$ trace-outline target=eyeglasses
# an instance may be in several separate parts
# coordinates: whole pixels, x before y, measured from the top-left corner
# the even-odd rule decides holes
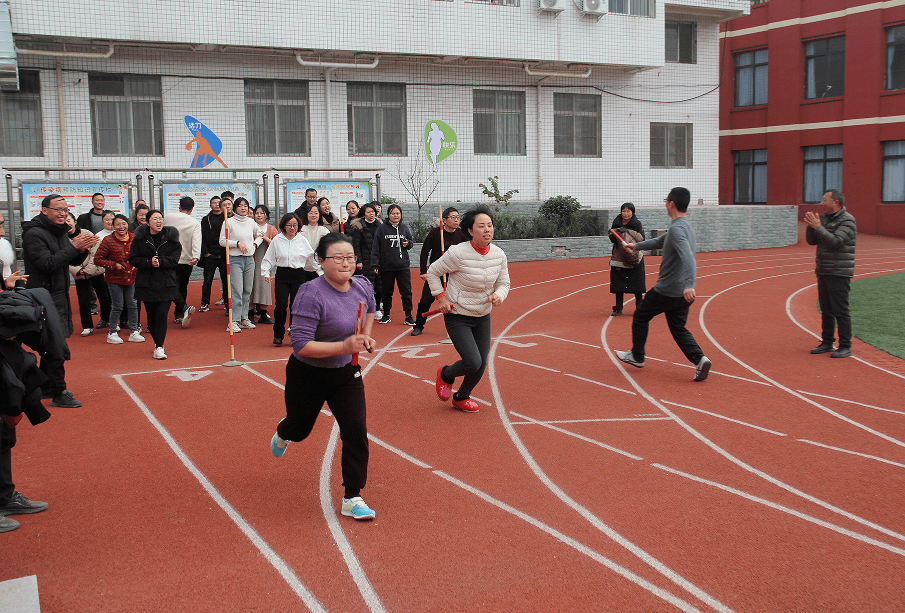
[[[60,213],[68,213],[69,210],[67,206],[67,208],[46,207],[44,207],[51,211],[53,211],[59,214]]]
[[[457,215],[450,215],[450,216],[446,218],[452,221],[460,220],[459,219],[461,218]]]
[[[286,229],[296,229],[298,228],[298,224],[296,223],[291,224],[287,223],[284,227]]]
[[[349,263],[353,263],[357,260],[355,255],[345,256],[337,255],[332,256],[328,256],[328,259],[332,259],[336,264],[341,264],[344,262]]]

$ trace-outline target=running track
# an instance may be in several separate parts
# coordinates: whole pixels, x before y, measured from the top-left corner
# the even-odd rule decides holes
[[[70,339],[74,360],[67,365],[68,386],[85,405],[81,410],[53,409],[54,418],[37,429],[23,423],[12,459],[18,490],[51,506],[44,514],[18,517],[21,529],[1,536],[0,581],[37,574],[43,612],[136,611],[620,611],[905,611],[905,363],[855,341],[855,360],[809,355],[819,329],[812,249],[801,241],[791,248],[698,254],[698,297],[688,325],[714,366],[706,383],[692,383],[693,369],[672,341],[662,317],[652,323],[647,365],[640,371],[616,361],[612,350],[630,348],[630,316],[609,318],[607,259],[512,264],[510,298],[493,312],[494,338],[489,369],[475,392],[483,411],[464,415],[439,402],[432,389],[435,369],[455,356],[436,318],[416,340],[398,321],[374,328],[380,349],[364,363],[372,443],[369,484],[362,495],[377,512],[377,520],[361,524],[338,515],[340,485],[337,431],[325,414],[307,441],[291,445],[280,461],[270,456],[269,440],[281,415],[286,348],[272,348],[267,326],[235,336],[240,368],[221,368],[230,355],[220,311],[197,315],[191,328],[169,330],[166,362],[153,361],[151,343],[109,346],[102,335]],[[861,235],[856,256],[858,277],[905,270],[905,240]],[[659,257],[647,259],[648,287],[655,281]]]

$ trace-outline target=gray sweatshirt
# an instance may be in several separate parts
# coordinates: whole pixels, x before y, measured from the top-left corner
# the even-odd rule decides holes
[[[696,266],[695,257],[696,247],[695,238],[691,226],[686,217],[676,217],[671,223],[668,232],[653,239],[648,240],[635,244],[638,250],[662,249],[663,253],[658,280],[652,289],[665,296],[674,297],[683,297],[685,289],[694,288],[696,281]]]

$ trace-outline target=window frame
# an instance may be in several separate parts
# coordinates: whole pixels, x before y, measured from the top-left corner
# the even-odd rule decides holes
[[[767,204],[768,159],[767,148],[759,149],[740,150],[734,151],[734,184],[733,201],[737,204]],[[741,169],[748,169],[748,189],[747,200],[739,199],[739,174]],[[764,200],[757,200],[758,184],[757,169],[763,167],[762,190]],[[750,154],[751,159],[746,161],[740,161],[740,154]],[[763,160],[756,159],[761,152],[763,152]]]
[[[650,168],[674,168],[689,169],[693,168],[693,123],[650,122],[649,155]],[[684,155],[685,165],[670,163],[670,161],[676,154],[670,147],[670,142],[678,142],[678,136],[670,133],[678,130],[681,126],[685,132],[683,139],[685,150]],[[654,157],[660,153],[654,154],[654,130],[663,127],[666,131],[663,137],[663,165],[655,164]]]
[[[513,90],[477,89],[472,89],[473,93],[473,154],[478,155],[492,155],[527,156],[526,95],[525,91]],[[517,151],[512,151],[506,144],[507,138],[511,136],[499,130],[502,118],[510,118],[517,115],[518,139]],[[501,108],[504,94],[517,98],[519,107],[514,113],[511,109]],[[479,150],[479,145],[482,141],[482,137],[493,139],[493,150]],[[479,96],[487,97],[491,95],[494,103],[493,107],[477,105]],[[492,117],[492,130],[485,132],[480,130],[479,122]]]
[[[905,140],[898,140],[896,141],[883,141],[882,164],[881,199],[881,203],[905,203]],[[898,188],[901,190],[901,199],[887,199],[887,183],[889,163],[896,160],[900,160],[899,164],[902,166]],[[901,148],[901,153],[886,153],[889,145],[897,145]]]
[[[697,64],[697,21],[665,20],[665,63]],[[690,29],[690,45],[688,50],[689,58],[684,60],[682,58],[682,36],[681,27],[687,25]],[[675,49],[670,49],[670,28],[676,28],[675,37]],[[675,51],[675,59],[671,59],[671,51]]]
[[[609,0],[608,5],[608,13],[648,17],[655,17],[655,0]]]
[[[92,140],[92,156],[97,157],[165,157],[165,137],[162,107],[162,90],[161,77],[157,75],[147,75],[108,73],[89,73],[89,98]],[[141,117],[136,111],[136,105],[150,104],[149,125],[151,152],[136,152],[136,137],[140,130],[136,128],[136,119]],[[98,119],[99,103],[115,103],[120,103],[110,108],[115,109],[117,124],[114,128],[101,127]],[[102,150],[101,130],[116,132],[117,152]],[[112,84],[118,83],[121,78],[123,94],[91,93],[93,88],[102,88],[101,83]],[[156,86],[156,96],[149,95],[132,91],[151,84]],[[128,108],[128,126],[124,124],[123,110]],[[129,150],[124,151],[126,144]]]
[[[553,97],[554,157],[573,158],[597,158],[602,157],[602,96],[598,94],[589,94],[554,92]],[[578,133],[576,117],[593,117],[597,120],[594,131],[595,153],[577,153],[580,138]],[[572,117],[571,135],[558,134],[557,117]],[[575,103],[583,99],[588,100],[593,99],[595,111],[588,111],[576,110]],[[557,110],[557,97],[560,100],[569,99],[571,108],[567,111],[563,110]],[[563,139],[569,139],[571,152],[565,152],[559,149]]]
[[[293,157],[311,157],[310,91],[308,80],[252,79],[244,79],[246,146],[246,156],[251,157],[266,157],[270,156]],[[302,124],[301,135],[301,151],[290,151],[288,135],[294,132],[281,128],[281,108],[302,107]],[[250,113],[257,111],[253,107],[273,108],[273,130],[266,128],[262,130],[253,129]],[[280,84],[287,86],[301,86],[303,90],[303,98],[280,98]],[[271,87],[272,98],[249,98],[249,86],[260,86],[266,84]],[[262,139],[259,135],[265,132],[267,137]],[[267,148],[266,152],[252,149]],[[272,139],[273,151],[268,149]],[[259,141],[263,141],[263,147],[259,147]],[[264,121],[269,122],[270,117],[265,117]]]
[[[759,49],[735,54],[735,108],[741,108],[768,104],[769,80],[769,60],[768,49]],[[751,103],[744,104],[740,101],[739,84],[743,79],[750,81]],[[757,75],[762,67],[763,71],[762,83],[764,92],[762,100],[758,101],[758,94],[761,93],[757,86],[759,80]],[[740,66],[738,60],[744,56],[750,56],[751,62]],[[766,58],[761,61],[757,56],[762,53],[766,54]]]
[[[842,178],[844,152],[843,143],[832,143],[824,145],[818,145],[802,147],[802,159],[803,163],[802,170],[802,202],[810,204],[818,204],[821,200],[823,195],[830,189],[843,189]],[[816,196],[809,200],[807,191],[808,171],[808,166],[821,168],[823,189]],[[831,184],[827,177],[830,164],[838,164],[840,181],[836,184],[835,182]],[[810,158],[806,157],[808,150],[815,150],[822,149],[824,154],[819,158],[814,157]],[[838,147],[840,151],[838,157],[829,157],[828,149],[832,147]]]
[[[886,28],[887,36],[886,53],[885,90],[890,91],[905,89],[905,25],[899,25]],[[892,64],[895,53],[895,47],[899,47],[900,52],[900,60],[903,65],[896,71],[899,82],[898,86],[892,86],[893,77]],[[897,31],[901,36],[897,45],[895,40],[891,40]]]
[[[408,157],[407,126],[407,87],[405,83],[382,83],[362,81],[346,83],[347,111],[348,153],[349,157]],[[359,140],[365,133],[364,128],[357,127],[356,115],[366,108],[374,109],[372,120],[374,127],[372,134],[374,138],[374,152],[360,152],[363,141]],[[398,151],[387,150],[393,145],[387,143],[392,132],[383,129],[387,112],[398,108],[400,126]],[[369,101],[353,100],[351,95],[354,88],[370,88],[372,94]],[[401,102],[396,103],[380,99],[379,93],[387,93],[393,91],[401,94]]]
[[[1,91],[0,96],[0,156],[11,157],[44,157],[43,124],[40,83],[40,70],[21,70],[19,74],[19,91]],[[24,111],[20,107],[14,112],[23,114],[19,117],[14,116],[12,107],[17,107],[23,103],[33,103],[34,108]],[[16,145],[27,145],[35,147],[27,151],[22,147],[17,149]],[[23,138],[22,134],[28,135],[34,131],[34,138]],[[11,124],[15,123],[22,126],[21,128]],[[34,128],[28,127],[33,124]]]
[[[825,98],[832,98],[844,96],[845,84],[845,35],[827,38],[805,41],[804,100],[819,100]],[[825,80],[818,84],[815,75],[813,96],[809,93],[811,77],[811,72],[821,68],[826,74]],[[841,77],[834,79],[829,76],[834,60],[838,62],[839,55],[841,55]],[[842,40],[842,48],[841,53],[839,51],[831,52],[829,48],[832,42]],[[814,47],[822,44],[826,46],[826,52],[808,51]],[[823,87],[823,94],[817,94]],[[834,90],[830,89],[837,86],[837,80],[839,86]]]

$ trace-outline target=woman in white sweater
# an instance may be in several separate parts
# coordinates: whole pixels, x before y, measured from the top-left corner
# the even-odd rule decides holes
[[[226,220],[221,229],[219,245],[229,249],[230,287],[231,291],[232,313],[231,331],[235,332],[256,327],[247,317],[248,308],[253,287],[255,266],[254,251],[263,239],[258,225],[248,214],[250,205],[244,197],[238,197],[233,204],[234,215]]]
[[[318,205],[314,204],[307,208],[305,214],[305,223],[301,229],[301,233],[308,242],[311,248],[316,251],[321,238],[330,233],[329,229],[325,225],[322,213]],[[304,268],[304,283],[317,278],[319,269],[316,262],[306,262]]]
[[[273,284],[275,297],[274,314],[274,332],[273,345],[281,346],[284,338],[287,313],[292,307],[298,289],[305,280],[304,265],[313,263],[317,270],[321,268],[312,248],[305,237],[299,231],[302,221],[293,213],[286,213],[278,223],[281,233],[272,239],[261,263],[261,274],[265,281]],[[292,322],[290,313],[290,327]]]
[[[469,395],[481,379],[485,369],[491,341],[491,310],[507,297],[510,285],[506,255],[499,247],[491,244],[494,233],[493,219],[489,207],[481,205],[466,212],[460,223],[460,229],[471,237],[471,241],[452,246],[427,269],[427,281],[433,295],[437,297],[439,310],[443,313],[448,334],[461,359],[453,364],[437,368],[436,391],[442,402],[453,398],[453,407],[466,412],[479,412],[479,406]],[[452,394],[452,385],[460,375],[463,379],[456,393]],[[448,275],[448,281],[444,288],[443,275]]]

